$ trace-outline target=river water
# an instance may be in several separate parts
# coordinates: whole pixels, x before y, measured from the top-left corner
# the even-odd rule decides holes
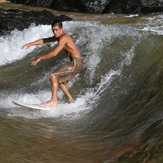
[[[64,31],[70,35],[77,45],[82,55],[84,64],[83,71],[67,85],[75,101],[71,104],[68,103],[64,94],[59,89],[58,94],[58,102],[66,104],[49,111],[44,111],[34,110],[16,106],[12,102],[13,100],[18,102],[27,103],[40,103],[49,100],[51,96],[49,74],[54,71],[57,67],[68,60],[65,54],[62,52],[55,58],[42,61],[35,67],[31,67],[30,63],[33,59],[50,51],[57,45],[54,43],[32,47],[28,50],[20,49],[24,44],[40,38],[48,37],[53,35],[49,25],[41,25],[37,26],[33,24],[28,28],[21,31],[16,30],[12,31],[10,35],[0,37],[0,47],[1,51],[0,60],[0,144],[0,163],[59,163],[63,162],[86,163],[111,163],[115,162],[120,163],[159,163],[163,162],[163,141],[162,137],[163,129],[163,104],[162,100],[163,76],[163,15],[159,13],[145,16],[131,15],[88,15],[90,16],[71,15],[75,21],[68,22],[64,22]]]

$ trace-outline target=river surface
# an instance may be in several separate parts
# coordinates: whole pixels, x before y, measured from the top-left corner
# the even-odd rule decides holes
[[[82,55],[84,66],[82,72],[78,75],[67,85],[74,99],[74,103],[69,104],[65,96],[60,89],[58,92],[58,102],[65,104],[48,111],[34,110],[16,106],[11,102],[14,101],[31,104],[44,102],[50,99],[51,93],[49,75],[52,72],[60,65],[69,60],[62,51],[57,57],[51,59],[42,61],[35,67],[31,67],[30,63],[34,58],[47,53],[54,49],[56,45],[55,43],[31,47],[27,50],[20,48],[26,43],[42,38],[53,36],[50,25],[41,25],[37,26],[33,24],[28,28],[22,31],[14,30],[10,35],[0,36],[0,47],[1,51],[0,60],[0,163],[90,163],[162,163],[163,161],[163,93],[163,15],[160,13],[143,16],[133,15],[117,15],[111,14],[100,15],[76,14],[70,13],[74,21],[63,23],[64,31],[70,35],[77,45]]]

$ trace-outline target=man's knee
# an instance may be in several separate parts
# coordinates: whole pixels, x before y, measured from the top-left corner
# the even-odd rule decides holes
[[[56,76],[52,73],[50,75],[50,79],[53,80],[57,80]]]

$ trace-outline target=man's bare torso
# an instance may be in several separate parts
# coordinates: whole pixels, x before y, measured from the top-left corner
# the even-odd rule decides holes
[[[74,57],[82,59],[81,55],[76,45],[72,39],[68,34],[64,33],[63,33],[61,37],[55,40],[59,41],[58,42],[58,45],[60,41],[64,39],[65,43],[63,49],[69,57],[74,58]]]

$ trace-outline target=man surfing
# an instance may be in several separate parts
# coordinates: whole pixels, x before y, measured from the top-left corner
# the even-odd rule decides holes
[[[61,21],[57,20],[52,23],[52,30],[54,34],[54,36],[52,37],[40,39],[30,43],[24,45],[22,48],[28,49],[30,46],[39,45],[51,42],[53,42],[57,41],[58,43],[55,49],[52,51],[44,55],[43,55],[36,59],[31,62],[32,67],[33,66],[36,66],[38,62],[45,59],[49,59],[58,55],[61,50],[64,50],[66,53],[70,58],[70,62],[68,62],[62,65],[56,70],[52,73],[50,75],[51,84],[52,96],[50,100],[44,103],[42,103],[42,105],[55,106],[57,106],[57,94],[58,88],[59,86],[64,93],[65,93],[68,98],[69,102],[71,102],[74,100],[73,99],[66,85],[70,80],[71,80],[82,70],[83,64],[81,55],[76,45],[72,39],[68,34],[63,32],[63,26]]]

